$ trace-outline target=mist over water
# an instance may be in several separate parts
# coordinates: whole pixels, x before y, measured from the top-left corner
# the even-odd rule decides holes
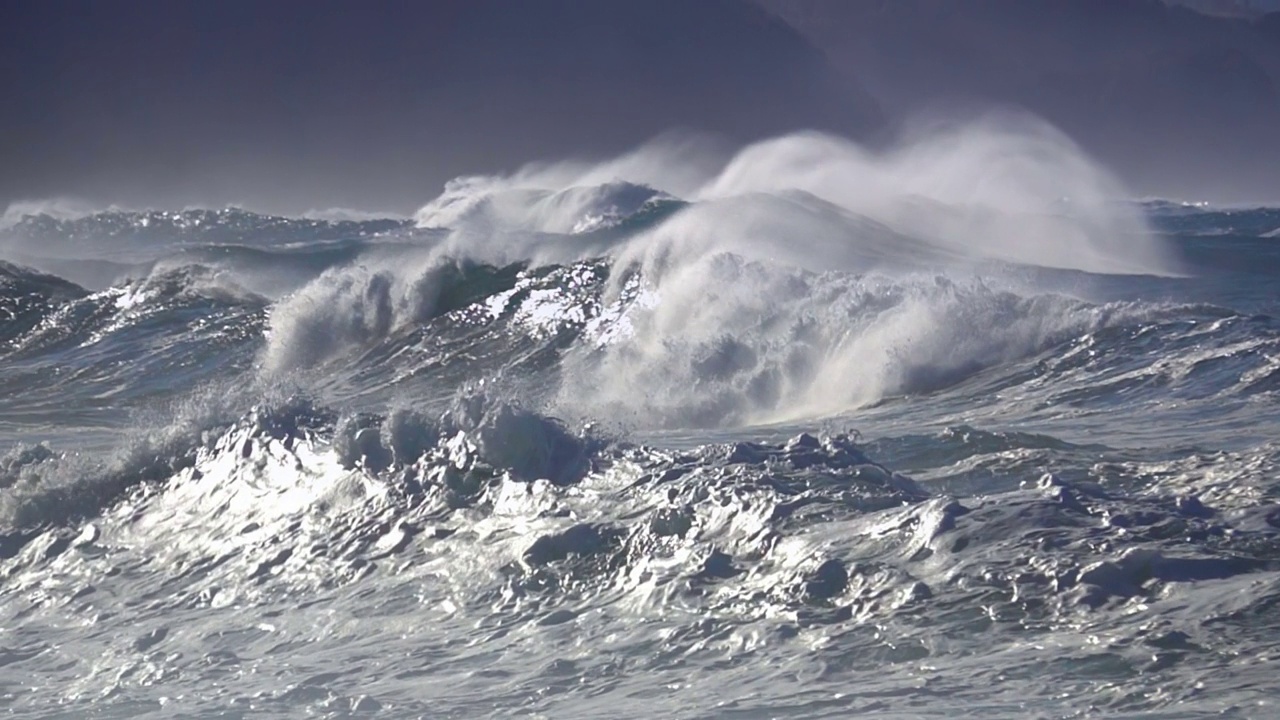
[[[1043,122],[1027,116],[991,115],[966,124],[919,126],[890,149],[874,151],[846,139],[818,133],[794,134],[753,144],[720,161],[690,140],[660,139],[620,158],[595,164],[533,164],[507,177],[473,178],[451,184],[442,197],[418,210],[418,225],[455,227],[470,220],[486,227],[565,233],[580,221],[595,189],[612,182],[643,186],[692,202],[696,206],[631,245],[687,245],[695,252],[729,251],[763,256],[824,269],[860,269],[858,250],[869,248],[893,256],[891,239],[845,230],[843,240],[823,232],[824,225],[869,222],[962,257],[992,259],[1099,272],[1168,273],[1172,263],[1159,238],[1150,233],[1139,210],[1123,201],[1128,195],[1121,185],[1066,137]],[[749,228],[721,228],[721,222],[740,216],[743,205],[757,213],[746,225],[768,224],[768,229],[753,238]],[[778,198],[780,203],[759,208],[752,202],[733,204],[733,199],[762,195]],[[785,218],[786,201],[808,205],[811,212]],[[458,249],[461,253],[490,251],[484,245]],[[899,254],[914,253],[919,247],[905,243]],[[712,215],[700,222],[699,212]]]
[[[569,375],[552,407],[578,417],[619,416],[644,426],[726,426],[831,415],[897,395],[927,391],[982,368],[1034,353],[1062,337],[1102,326],[1123,309],[1092,308],[1066,297],[1023,297],[1036,291],[1012,265],[1113,273],[1166,274],[1175,267],[1171,254],[1115,181],[1060,133],[1032,118],[993,115],[975,123],[921,129],[890,150],[875,152],[838,137],[807,132],[764,141],[719,159],[690,138],[665,137],[616,159],[594,163],[543,163],[504,176],[458,180],[416,214],[418,226],[448,229],[438,244],[328,273],[276,311],[265,365],[270,371],[290,368],[298,352],[324,357],[348,344],[363,345],[429,317],[440,266],[460,262],[549,264],[607,257],[609,282],[602,302],[629,307],[628,329],[602,348],[585,344],[570,353]],[[634,233],[598,232],[603,225],[667,206],[660,219]]]
[[[1057,131],[1033,117],[993,114],[965,124],[919,125],[895,146],[877,152],[833,135],[799,132],[731,151],[698,136],[667,134],[617,158],[598,161],[539,162],[503,176],[458,178],[414,215],[417,230],[383,222],[371,243],[320,256],[306,264],[283,249],[249,255],[242,261],[199,248],[143,264],[144,274],[206,262],[217,282],[276,299],[266,321],[266,343],[257,358],[258,385],[287,381],[407,336],[439,314],[440,296],[473,267],[540,268],[588,262],[602,263],[597,312],[616,313],[623,329],[599,330],[605,339],[568,347],[558,392],[519,390],[521,401],[584,420],[606,414],[638,427],[728,427],[834,415],[889,398],[934,390],[991,366],[1033,354],[1065,337],[1096,329],[1134,312],[1130,308],[1089,305],[1066,295],[1042,295],[1045,270],[1162,275],[1176,270],[1174,255],[1113,178]],[[94,215],[61,201],[9,208],[11,227],[33,211],[65,223]],[[216,235],[224,226],[207,218],[174,215],[160,233],[205,228],[212,243],[246,239]],[[317,227],[358,229],[379,221],[344,214],[309,220]],[[138,244],[122,231],[102,251]],[[1079,291],[1079,282],[1057,279],[1066,294]],[[153,229],[155,217],[137,221]],[[22,247],[20,231],[9,242]]]

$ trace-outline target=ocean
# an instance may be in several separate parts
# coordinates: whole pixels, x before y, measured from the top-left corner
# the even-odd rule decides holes
[[[832,137],[776,138],[709,165],[680,147],[652,148],[609,162],[537,165],[506,176],[460,178],[410,218],[327,212],[289,218],[236,209],[68,210],[55,204],[11,207],[0,233],[0,704],[14,718],[504,717],[1275,718],[1280,625],[1280,209],[1132,199],[1060,141],[977,135],[875,157]]]

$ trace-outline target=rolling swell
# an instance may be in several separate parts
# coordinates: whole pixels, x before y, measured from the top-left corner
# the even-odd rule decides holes
[[[156,274],[95,293],[82,293],[48,306],[38,319],[6,342],[3,355],[6,370],[0,384],[6,396],[6,412],[53,419],[61,412],[116,412],[142,408],[148,403],[177,401],[184,393],[209,381],[229,379],[251,366],[264,320],[265,300],[219,278],[217,274],[196,266]]]
[[[0,311],[4,318],[0,339],[4,344],[6,355],[23,335],[31,331],[61,303],[86,294],[82,288],[54,276],[47,275],[7,263],[0,263]]]
[[[66,249],[81,257],[84,252],[118,252],[125,250],[144,252],[176,245],[217,245],[249,243],[276,246],[300,242],[310,244],[386,234],[404,226],[404,221],[382,219],[361,221],[294,218],[264,215],[235,208],[173,211],[148,210],[144,211],[114,210],[68,214],[28,213],[14,219],[6,218],[3,228],[3,240],[14,245],[42,246],[47,250]]]
[[[1163,401],[1165,387],[1191,373],[1212,375],[1219,388],[1197,382],[1188,400],[1272,393],[1275,323],[1216,306],[1119,300],[1093,304],[1062,294],[1029,292],[1024,279],[953,273],[954,278],[917,271],[815,272],[770,266],[726,252],[692,258],[680,266],[651,266],[625,256],[542,266],[524,261],[500,267],[448,257],[446,244],[319,245],[311,251],[267,251],[235,245],[183,252],[156,266],[149,276],[90,294],[46,275],[12,273],[14,312],[6,352],[22,365],[11,386],[40,394],[62,371],[87,380],[85,394],[117,401],[169,394],[208,380],[247,374],[254,384],[299,383],[338,403],[439,402],[452,396],[449,386],[487,376],[533,407],[585,420],[605,418],[630,428],[730,427],[834,415],[900,398],[934,395],[979,379],[987,392],[1041,395],[1037,408],[1087,407],[1094,396],[1102,407],[1116,390],[1138,395],[1145,384]],[[271,277],[296,259],[300,288],[272,302],[237,284],[250,265]],[[1184,364],[1207,332],[1220,344]],[[124,362],[132,354],[145,360],[139,367]]]
[[[978,280],[956,282],[937,277],[780,271],[726,255],[716,255],[699,272],[700,285],[687,284],[699,300],[659,294],[637,266],[618,284],[614,263],[604,260],[538,267],[520,263],[501,268],[453,261],[427,266],[405,292],[414,303],[395,297],[397,277],[361,266],[331,265],[307,288],[337,288],[320,300],[308,299],[301,321],[296,310],[306,291],[273,304],[228,282],[227,266],[182,265],[95,294],[39,273],[9,269],[10,297],[23,302],[25,324],[9,342],[5,360],[17,371],[6,376],[11,411],[39,411],[48,397],[89,406],[142,408],[154,398],[177,398],[194,386],[222,387],[238,378],[258,376],[238,389],[213,426],[192,428],[155,448],[146,432],[127,440],[114,466],[63,471],[48,450],[18,449],[7,486],[41,488],[9,511],[16,528],[95,513],[141,480],[158,480],[187,465],[196,448],[191,439],[231,423],[286,373],[292,386],[346,407],[417,406],[436,414],[456,398],[452,388],[487,376],[491,390],[584,422],[606,419],[611,428],[729,427],[846,412],[860,406],[893,407],[914,396],[966,398],[979,407],[996,397],[1018,394],[1032,410],[1112,412],[1115,393],[1125,393],[1134,408],[1179,397],[1188,402],[1237,398],[1250,403],[1275,395],[1277,329],[1267,317],[1246,317],[1221,308],[1119,302],[1097,305],[1058,295],[1021,295]],[[397,453],[375,448],[357,464],[382,472]],[[272,364],[273,343],[290,349],[283,368]],[[43,514],[48,507],[71,508],[65,516]],[[69,485],[55,478],[70,473],[81,477]],[[1215,338],[1214,350],[1202,350],[1206,336]],[[70,375],[70,390],[53,393]],[[319,338],[319,352],[303,339]]]
[[[50,276],[9,269],[14,321],[6,324],[14,399],[41,394],[69,372],[84,396],[100,403],[175,396],[184,388],[219,379],[250,377],[250,389],[286,381],[331,402],[377,409],[396,399],[438,409],[455,387],[485,377],[530,406],[585,421],[605,419],[621,428],[731,427],[835,415],[916,396],[947,395],[965,385],[982,391],[977,400],[1014,392],[1029,400],[1021,410],[1104,407],[1115,392],[1127,392],[1138,406],[1145,386],[1155,404],[1167,400],[1168,388],[1193,378],[1184,400],[1268,397],[1273,391],[1276,328],[1268,316],[1246,316],[1219,306],[1118,300],[1093,304],[1064,294],[1031,292],[1020,278],[911,271],[822,272],[774,267],[726,252],[692,257],[679,266],[652,265],[627,255],[561,264],[512,263],[503,267],[449,257],[450,243],[333,244],[325,241],[306,251],[261,250],[233,245],[183,251],[156,265],[149,276],[92,294]],[[299,263],[300,288],[271,302],[236,283],[251,265],[275,275],[291,262]],[[643,222],[633,243],[661,243],[648,235],[664,226]]]

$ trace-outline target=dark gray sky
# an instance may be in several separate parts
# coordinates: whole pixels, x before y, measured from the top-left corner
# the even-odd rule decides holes
[[[875,103],[860,95],[855,84],[834,75],[819,52],[790,27],[752,4],[735,0],[590,0],[433,0],[220,0],[211,3],[194,0],[10,0],[2,5],[0,48],[6,97],[0,128],[3,157],[0,198],[39,197],[62,194],[130,204],[227,203],[291,211],[337,206],[408,211],[437,194],[444,181],[460,174],[512,169],[529,160],[617,153],[670,129],[712,132],[730,143],[812,125],[850,134],[863,133],[878,122]]]
[[[236,204],[285,212],[341,207],[408,212],[437,194],[445,181],[458,175],[514,169],[528,160],[615,154],[673,128],[709,133],[727,145],[799,128],[820,128],[875,142],[891,137],[895,122],[917,111],[974,102],[1028,107],[1062,127],[1133,183],[1139,193],[1280,198],[1280,132],[1280,22],[1264,26],[1169,10],[1157,0],[521,0],[8,0],[0,3],[0,202],[57,196],[128,205]]]

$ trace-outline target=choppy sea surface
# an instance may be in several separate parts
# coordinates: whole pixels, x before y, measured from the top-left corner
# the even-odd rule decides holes
[[[10,214],[0,235],[0,657],[0,706],[12,717],[672,717],[1275,718],[1280,705],[1280,211],[1144,201],[1016,216],[998,224],[914,198],[898,223],[813,188],[724,188],[684,197],[637,182],[459,181],[412,219],[317,219],[264,216],[237,209]]]

